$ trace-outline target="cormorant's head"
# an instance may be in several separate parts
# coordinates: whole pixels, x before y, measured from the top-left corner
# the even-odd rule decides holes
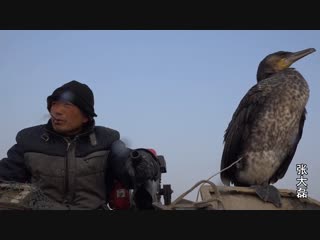
[[[260,62],[257,73],[257,80],[258,82],[270,76],[275,73],[279,72],[290,67],[293,63],[302,58],[316,51],[314,48],[309,48],[304,50],[296,52],[292,52],[280,51],[273,53],[267,56]]]

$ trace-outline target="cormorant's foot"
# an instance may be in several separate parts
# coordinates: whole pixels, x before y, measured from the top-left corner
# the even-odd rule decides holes
[[[280,208],[281,206],[281,198],[280,193],[278,190],[278,189],[271,185],[264,185],[266,186],[260,185],[257,185],[253,186],[258,196],[264,201],[273,203],[276,207]]]

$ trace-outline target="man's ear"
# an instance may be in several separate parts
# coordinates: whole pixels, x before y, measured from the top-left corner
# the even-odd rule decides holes
[[[83,113],[83,118],[82,123],[85,124],[89,122],[89,117],[88,117],[84,114]]]

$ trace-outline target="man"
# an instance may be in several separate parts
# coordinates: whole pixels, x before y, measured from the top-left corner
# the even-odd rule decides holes
[[[94,96],[90,88],[86,85],[74,80],[56,89],[47,99],[47,108],[50,113],[51,117],[47,124],[35,126],[21,130],[16,137],[16,144],[9,149],[7,156],[0,161],[0,181],[27,182],[35,185],[50,199],[66,209],[100,209],[107,205],[110,192],[114,181],[119,181],[129,188],[135,188],[143,186],[143,182],[158,179],[160,175],[158,162],[148,152],[142,149],[136,150],[142,156],[138,162],[133,162],[129,155],[133,150],[126,147],[120,139],[119,131],[100,126],[95,126],[94,117],[97,117],[94,108]]]

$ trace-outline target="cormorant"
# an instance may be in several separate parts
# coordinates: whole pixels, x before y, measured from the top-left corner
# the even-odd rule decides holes
[[[233,115],[224,135],[224,148],[221,161],[221,170],[229,166],[238,160],[238,162],[228,169],[220,173],[221,180],[226,185],[230,185],[230,182],[237,186],[250,186],[255,188],[259,197],[280,207],[281,203],[280,194],[278,190],[270,184],[276,183],[279,179],[283,178],[293,158],[300,140],[302,136],[304,123],[306,118],[306,106],[309,96],[309,88],[307,82],[299,72],[293,68],[289,68],[294,62],[316,51],[313,47],[301,51],[295,52],[278,51],[267,56],[260,62],[257,73],[257,84],[252,87],[241,100],[239,105]]]

